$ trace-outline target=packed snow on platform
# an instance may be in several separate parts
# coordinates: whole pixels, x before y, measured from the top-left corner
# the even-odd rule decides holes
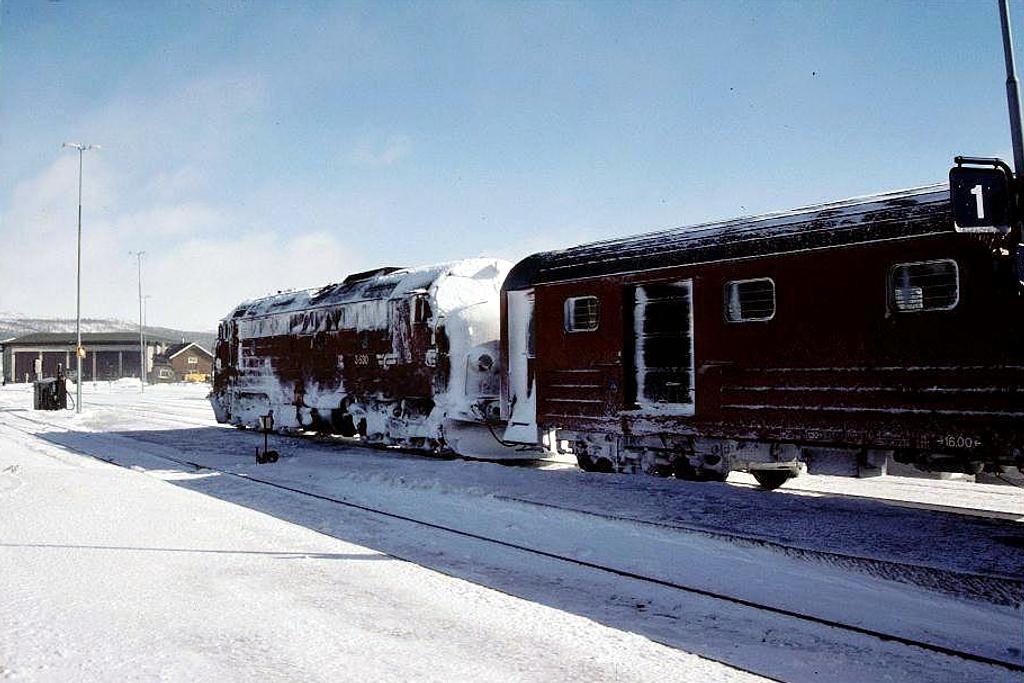
[[[734,486],[585,474],[559,463],[527,468],[425,458],[351,447],[343,442],[271,437],[285,458],[275,466],[255,466],[251,452],[262,437],[213,424],[203,387],[174,386],[148,387],[144,397],[129,383],[86,385],[86,411],[80,416],[25,411],[30,395],[23,386],[0,389],[0,428],[25,416],[48,423],[28,428],[40,438],[19,437],[24,451],[47,452],[60,447],[108,458],[152,475],[142,487],[169,482],[187,490],[192,507],[219,505],[288,529],[317,529],[361,550],[400,557],[476,584],[527,599],[527,604],[622,635],[624,631],[682,650],[788,680],[863,680],[884,675],[922,679],[954,671],[959,680],[992,680],[993,670],[835,632],[601,574],[314,501],[238,479],[178,466],[164,458],[196,463],[457,528],[664,579],[1007,659],[1019,658],[1019,605],[994,604],[878,578],[704,535],[608,519],[603,512],[658,523],[700,525],[768,537],[824,551],[842,551],[966,571],[1020,574],[1021,550],[999,539],[1013,533],[1014,526],[985,527],[989,521],[862,501],[769,493]],[[196,538],[233,548],[238,539],[234,522],[213,516]],[[518,634],[546,652],[574,635],[545,628],[542,634]],[[123,515],[139,505],[132,496],[107,492]],[[672,675],[683,680],[741,675],[728,668],[710,674],[687,672]],[[973,484],[940,481],[947,497],[951,486],[970,499]],[[81,545],[70,522],[60,533],[62,544]],[[175,519],[142,507],[130,514],[139,519]],[[1002,487],[974,487],[993,500],[1008,492]],[[330,570],[353,563],[329,563],[324,581],[340,580]],[[268,518],[234,508],[231,503],[267,513]],[[340,608],[332,595],[320,598],[331,610]],[[529,670],[525,677],[548,677],[547,669]],[[568,506],[580,512],[558,511],[544,505]],[[611,657],[617,644],[597,648]],[[391,596],[390,584],[383,582],[379,591]],[[109,544],[135,548],[125,539]],[[283,615],[267,620],[276,627]]]
[[[4,519],[0,559],[0,678],[16,680],[579,680],[651,680],[752,681],[758,678],[583,618],[451,578],[383,554],[146,476],[77,456],[0,427],[0,518]]]

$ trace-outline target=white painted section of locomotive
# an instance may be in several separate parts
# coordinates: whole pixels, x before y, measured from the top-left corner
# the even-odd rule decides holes
[[[495,260],[493,270],[455,269],[438,279],[431,293],[431,299],[437,325],[443,325],[449,341],[450,372],[447,392],[435,395],[435,406],[430,418],[431,423],[440,426],[445,441],[452,450],[463,455],[492,459],[520,459],[537,457],[540,453],[528,453],[502,444],[483,422],[497,417],[494,410],[499,405],[500,369],[498,354],[500,330],[499,317],[500,288],[511,264]],[[491,359],[485,370],[481,368],[481,360],[486,356]]]
[[[504,436],[504,441],[534,445],[540,442],[537,422],[536,381],[529,376],[529,368],[531,337],[533,333],[534,299],[534,290],[508,291],[506,297],[508,325],[508,388],[507,407],[503,412],[509,416]]]
[[[406,413],[400,402],[382,397],[367,403],[351,404],[348,411],[356,421],[365,420],[368,440],[375,443],[424,446],[443,442],[460,454],[486,458],[533,457],[501,445],[482,422],[495,416],[492,406],[497,406],[500,365],[498,355],[500,287],[511,265],[502,260],[478,258],[384,274],[353,284],[284,293],[243,303],[221,322],[226,325],[237,324],[239,341],[287,334],[310,340],[311,348],[315,335],[338,330],[389,330],[393,352],[382,359],[384,363],[401,362],[411,356],[406,320],[397,312],[413,295],[422,294],[430,304],[431,316],[426,322],[437,334],[442,328],[449,341],[449,376],[446,389],[433,395],[434,406],[429,415]],[[311,427],[315,410],[324,419],[349,396],[342,385],[326,387],[314,382],[306,382],[299,406],[294,383],[281,380],[267,357],[245,357],[239,347],[238,377],[225,393],[210,396],[216,414],[234,424],[257,428],[260,416],[273,411],[276,430],[297,431]],[[378,298],[366,298],[370,292],[381,292]],[[490,364],[481,360],[489,355]]]

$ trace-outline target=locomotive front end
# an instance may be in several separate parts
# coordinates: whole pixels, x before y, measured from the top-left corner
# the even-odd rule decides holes
[[[501,442],[500,390],[501,370],[499,343],[499,291],[510,264],[497,261],[481,269],[474,262],[472,267],[454,268],[436,283],[433,296],[439,310],[435,323],[439,352],[447,357],[447,385],[435,394],[436,409],[443,411],[443,440],[451,450],[463,456],[487,459],[524,459],[537,457],[537,452]]]

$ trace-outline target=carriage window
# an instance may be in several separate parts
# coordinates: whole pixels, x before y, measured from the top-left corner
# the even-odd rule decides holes
[[[595,331],[599,325],[600,309],[598,298],[593,296],[585,296],[566,299],[564,311],[564,327],[567,332]]]
[[[776,308],[775,293],[775,284],[771,278],[759,278],[755,279],[731,281],[726,284],[724,293],[726,319],[730,322],[769,321],[774,317]]]
[[[936,260],[916,263],[898,264],[892,268],[890,280],[890,303],[895,310],[901,312],[915,312],[933,310],[949,310],[957,305],[959,298],[958,266],[954,260]]]

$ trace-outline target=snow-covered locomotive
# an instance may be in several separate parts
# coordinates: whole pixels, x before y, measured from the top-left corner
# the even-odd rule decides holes
[[[491,458],[523,457],[521,452],[501,446],[489,432],[486,422],[499,416],[499,290],[510,264],[496,259],[471,259],[416,269],[385,268],[349,276],[342,282],[317,289],[287,292],[242,303],[220,322],[211,402],[218,421],[246,427],[259,427],[259,417],[272,413],[277,430],[305,430],[361,437],[370,443],[455,452]]]
[[[1008,214],[1007,179],[998,160],[984,160],[992,169],[955,168],[951,178],[964,199],[958,206],[944,186],[885,194],[783,213],[670,230],[533,255],[514,266],[503,286],[502,348],[505,365],[503,396],[504,440],[532,444],[544,435],[575,455],[583,469],[650,472],[699,479],[722,479],[731,470],[750,470],[766,488],[779,485],[802,468],[852,474],[849,468],[882,467],[893,458],[926,469],[951,471],[1024,465],[1024,304],[1018,229],[1006,225],[962,225]],[[982,189],[990,179],[994,204],[982,207]],[[972,212],[957,221],[953,216],[964,207]]]

